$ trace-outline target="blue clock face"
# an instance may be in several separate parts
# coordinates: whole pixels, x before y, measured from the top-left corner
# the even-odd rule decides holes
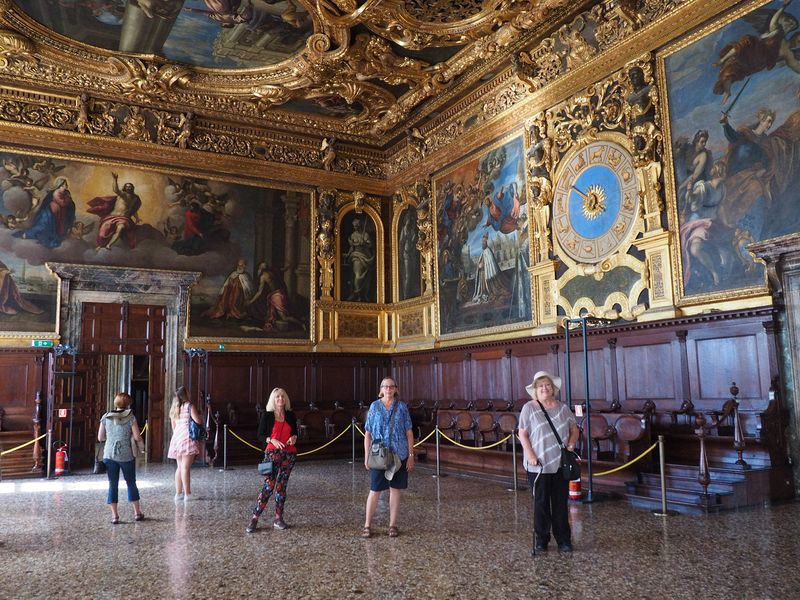
[[[573,228],[578,235],[588,239],[598,238],[604,234],[614,225],[620,206],[621,188],[617,174],[607,166],[590,166],[575,179],[569,199],[569,216]]]
[[[555,188],[553,207],[553,231],[561,253],[581,263],[592,264],[599,262],[622,248],[629,240],[636,220],[639,200],[635,172],[628,150],[614,142],[602,140],[593,142],[577,150],[566,158]]]

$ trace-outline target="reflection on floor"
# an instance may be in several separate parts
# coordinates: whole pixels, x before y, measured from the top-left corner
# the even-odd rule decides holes
[[[369,478],[363,468],[340,461],[299,462],[290,480],[285,517],[291,528],[283,532],[271,528],[271,502],[256,533],[244,533],[260,486],[255,466],[227,471],[199,468],[192,470],[195,501],[187,506],[173,504],[173,468],[168,465],[140,466],[139,475],[145,521],[134,523],[132,506],[121,502],[122,524],[113,526],[105,499],[105,476],[73,475],[54,482],[0,481],[0,598],[349,598],[784,598],[795,598],[800,582],[800,503],[706,516],[657,517],[617,500],[570,506],[575,554],[559,556],[552,544],[548,554],[531,558],[531,519],[529,491],[509,492],[502,484],[452,476],[434,480],[429,469],[418,467],[402,500],[399,539],[387,538],[388,498],[382,497],[372,539],[359,538]]]

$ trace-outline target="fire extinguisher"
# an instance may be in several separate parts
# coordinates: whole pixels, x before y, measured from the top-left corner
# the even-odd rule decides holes
[[[66,463],[68,462],[67,445],[62,442],[58,441],[54,442],[55,454],[55,476],[60,476],[67,472]]]

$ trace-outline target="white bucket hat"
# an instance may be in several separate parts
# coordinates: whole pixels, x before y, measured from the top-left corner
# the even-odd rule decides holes
[[[526,390],[531,397],[535,397],[534,394],[534,384],[538,379],[547,377],[552,383],[555,389],[555,393],[558,393],[560,391],[562,384],[562,378],[558,376],[553,375],[547,371],[541,370],[536,373],[533,378],[532,383],[526,386]]]

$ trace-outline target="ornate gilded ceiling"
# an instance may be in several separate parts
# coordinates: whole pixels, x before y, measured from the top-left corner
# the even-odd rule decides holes
[[[188,112],[190,118],[203,118],[265,128],[273,132],[324,137],[333,157],[335,138],[378,149],[408,134],[410,145],[420,138],[416,128],[509,67],[511,55],[553,30],[554,26],[588,3],[555,0],[0,0],[0,75],[11,76],[16,83],[28,80],[58,93],[86,94],[92,101],[131,102],[145,108]]]

